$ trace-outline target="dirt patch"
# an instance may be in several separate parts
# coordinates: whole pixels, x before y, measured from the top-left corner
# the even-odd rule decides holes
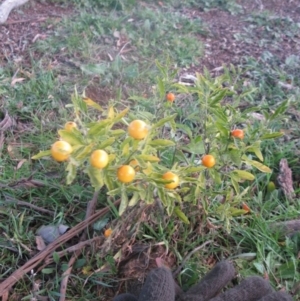
[[[244,8],[246,12],[246,13],[250,13],[254,11],[261,11],[266,10],[271,12],[279,16],[283,17],[288,16],[294,20],[295,22],[299,22],[300,20],[300,5],[299,1],[295,0],[279,0],[259,1],[253,1],[244,0],[240,1],[240,3]]]
[[[201,65],[194,69],[203,69],[204,66],[210,70],[221,67],[224,64],[239,64],[245,56],[250,56],[257,59],[261,57],[263,53],[267,51],[273,55],[277,56],[281,61],[292,55],[299,55],[300,51],[300,29],[299,25],[300,17],[300,3],[295,3],[294,1],[284,0],[265,1],[266,3],[260,5],[256,2],[243,0],[239,2],[244,12],[234,15],[229,12],[218,9],[213,9],[206,12],[200,10],[190,9],[185,9],[181,12],[191,18],[200,18],[207,24],[209,31],[208,36],[200,36],[199,38],[205,46],[205,54],[201,61]]]
[[[239,2],[243,9],[242,13],[233,15],[229,12],[216,8],[209,11],[202,11],[199,9],[189,9],[185,8],[180,12],[190,18],[201,18],[207,25],[210,33],[206,36],[199,36],[199,40],[205,45],[205,56],[200,60],[201,64],[192,69],[199,71],[205,66],[210,70],[221,67],[224,64],[239,64],[244,57],[248,56],[259,58],[266,50],[283,61],[290,55],[298,55],[300,52],[300,34],[295,32],[295,29],[290,28],[293,21],[296,27],[300,20],[300,3],[288,0],[273,0],[258,4],[257,2],[241,0]],[[2,50],[0,54],[0,65],[9,60],[20,60],[37,40],[42,39],[46,39],[54,33],[55,23],[61,22],[61,19],[74,13],[74,9],[71,5],[63,6],[52,3],[31,1],[29,3],[12,12],[4,25],[0,26],[0,46]],[[269,14],[274,20],[274,27],[267,22],[251,20],[252,14],[264,14]],[[284,30],[278,30],[284,28]]]
[[[56,5],[53,3],[30,1],[29,3],[19,8],[12,11],[4,25],[0,25],[0,66],[6,62],[12,60],[20,60],[23,56],[27,56],[28,51],[35,42],[40,39],[47,39],[48,36],[53,35],[54,31],[54,24],[61,21],[61,19],[74,13],[73,5],[64,6]]]

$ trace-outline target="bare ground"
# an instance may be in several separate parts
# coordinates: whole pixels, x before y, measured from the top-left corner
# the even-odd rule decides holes
[[[300,52],[300,29],[296,34],[295,29],[289,28],[289,20],[299,24],[300,20],[300,4],[298,1],[286,0],[250,1],[244,0],[240,0],[239,3],[243,8],[242,12],[234,15],[226,11],[218,9],[213,9],[209,11],[201,11],[201,9],[182,9],[182,13],[192,18],[200,18],[209,26],[209,34],[205,36],[198,36],[205,46],[205,54],[200,64],[195,69],[202,69],[204,66],[210,70],[220,67],[223,64],[238,64],[244,56],[251,56],[258,59],[264,51],[268,51],[282,60],[293,54],[297,56]],[[27,58],[27,53],[31,46],[39,39],[45,39],[54,34],[54,24],[59,22],[63,18],[76,13],[71,6],[63,6],[45,2],[30,1],[29,3],[12,12],[7,21],[4,25],[0,26],[0,66],[5,64],[9,60],[21,60]],[[274,17],[274,28],[270,27],[267,23],[261,22],[261,25],[252,22],[249,18],[252,14],[257,14],[267,12]],[[47,22],[50,18],[52,22]],[[280,27],[282,30],[279,34]]]

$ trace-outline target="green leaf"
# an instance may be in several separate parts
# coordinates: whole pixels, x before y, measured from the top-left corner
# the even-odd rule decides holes
[[[56,270],[53,268],[44,268],[43,270],[42,268],[42,273],[45,274],[50,274],[54,272]]]
[[[161,159],[156,156],[150,155],[139,155],[135,157],[138,161],[139,159],[142,160],[150,162],[159,162],[160,160]]]
[[[53,257],[53,261],[57,264],[59,264],[60,258],[57,252],[53,252],[52,257]]]
[[[164,83],[162,79],[158,77],[157,80],[157,84],[160,98],[163,99],[164,99],[166,92]]]
[[[111,130],[110,133],[112,136],[118,136],[122,135],[126,133],[124,130],[120,129],[115,129],[117,130]]]
[[[230,91],[226,89],[221,89],[223,90],[220,90],[215,93],[210,97],[208,101],[211,107],[212,106],[213,106],[218,103],[228,94],[233,94],[231,93],[233,92],[229,93]]]
[[[273,133],[265,134],[261,137],[259,137],[263,140],[278,138],[283,136],[283,133],[281,132],[275,132]]]
[[[215,182],[215,183],[220,184],[222,183],[221,176],[220,177],[220,172],[214,169],[208,169],[208,171],[210,175]]]
[[[255,178],[256,177],[252,174],[244,170],[234,170],[230,173],[233,174],[234,174],[238,176],[239,180],[248,180],[253,181]]]
[[[119,114],[115,116],[114,121],[115,122],[119,121],[120,120],[128,113],[129,109],[130,108],[127,108],[125,109],[119,113]]]
[[[278,273],[282,279],[294,279],[296,272],[297,274],[299,264],[300,262],[299,260],[291,260],[283,264],[278,267]]]
[[[191,128],[184,124],[176,124],[176,127],[181,130],[188,135],[188,136],[192,141],[193,137],[193,134]]]
[[[67,185],[69,185],[73,182],[76,177],[76,166],[70,162],[67,165],[66,169],[67,173]]]
[[[92,125],[88,132],[88,136],[99,136],[100,133],[101,135],[101,131],[107,126],[112,124],[112,120],[106,119],[101,121],[100,121]]]
[[[273,120],[278,116],[282,114],[286,111],[289,106],[289,100],[285,100],[287,101],[282,102],[280,105],[270,117],[270,120]]]
[[[219,130],[223,137],[224,137],[228,138],[229,136],[230,131],[229,131],[227,127],[226,128],[227,123],[225,122],[216,121],[214,125],[215,125],[215,127]]]
[[[163,204],[166,207],[168,204],[167,196],[165,192],[165,189],[160,187],[157,189],[158,195],[158,196],[160,200]]]
[[[99,231],[103,229],[105,227],[109,220],[109,218],[103,218],[99,220],[93,224],[93,229],[97,231]]]
[[[87,173],[90,179],[92,186],[97,190],[101,189],[101,188],[104,184],[104,179],[102,170],[97,169],[92,167],[88,167],[90,168],[87,168]]]
[[[179,217],[185,224],[190,224],[190,223],[187,217],[184,213],[180,208],[181,207],[176,206],[174,209],[174,211],[175,215]]]
[[[265,273],[265,268],[263,263],[259,262],[254,262],[253,264],[259,273],[262,275]]]
[[[66,130],[59,130],[58,133],[59,135],[62,139],[63,140],[69,143],[73,146],[76,145],[80,145],[84,144],[84,140],[79,131],[75,129],[74,128],[71,132]]]
[[[121,216],[125,211],[128,205],[128,195],[127,197],[126,189],[123,188],[125,187],[123,187],[121,195],[121,202],[119,208],[119,215]]]
[[[173,115],[166,117],[160,120],[156,123],[153,126],[152,124],[152,129],[155,129],[160,127],[166,123],[172,120],[174,120],[177,114],[173,114]]]
[[[115,141],[117,139],[114,137],[112,137],[105,140],[105,141],[98,145],[99,150],[100,149],[103,149],[107,147],[112,145]]]
[[[228,123],[228,120],[226,114],[224,113],[222,108],[220,107],[216,108],[212,108],[210,107],[209,109],[213,115],[214,115],[219,119],[221,123]]]
[[[83,97],[83,101],[89,106],[94,108],[95,109],[96,109],[101,112],[103,111],[103,108],[98,104],[91,99],[87,97]]]
[[[240,192],[240,188],[238,183],[238,179],[237,181],[235,175],[231,175],[231,182],[233,186],[236,193],[239,194]]]
[[[270,168],[259,162],[254,160],[251,160],[244,155],[242,158],[244,161],[244,162],[249,164],[250,165],[255,167],[261,171],[265,173],[270,173],[272,172]]]
[[[198,154],[196,155],[204,154],[205,152],[204,142],[202,140],[196,139],[194,140],[192,140],[191,143],[187,144],[184,148],[183,146],[182,149],[187,151],[193,154]]]
[[[157,147],[168,147],[173,146],[176,144],[172,141],[163,139],[155,139],[157,140],[153,140],[149,142],[149,145]]]
[[[163,67],[163,65],[157,60],[155,60],[155,63],[157,67],[165,79],[166,77],[167,79],[167,72],[165,67]]]
[[[187,174],[192,173],[202,172],[200,171],[206,170],[206,166],[205,168],[202,164],[201,166],[195,166],[189,167],[185,169],[184,168],[184,172]]]
[[[133,195],[130,200],[128,206],[131,207],[135,206],[138,202],[140,199],[140,193],[138,192],[134,192]]]
[[[112,178],[111,178],[109,173],[105,170],[101,171],[103,172],[103,175],[104,183],[108,189],[109,191],[113,190],[115,186],[113,184]]]
[[[78,112],[82,112],[86,113],[87,111],[87,104],[83,101],[82,97],[78,95],[77,89],[75,85],[74,92],[75,93],[71,95],[71,100],[73,104],[75,111],[75,112],[77,116]]]
[[[260,141],[255,142],[254,144],[247,147],[246,150],[250,152],[254,152],[256,156],[257,156],[260,161],[263,161],[263,156],[260,149]]]
[[[231,217],[244,215],[249,212],[243,209],[240,209],[231,207],[230,210],[231,216],[233,216]]]
[[[81,160],[85,158],[90,155],[90,154],[92,151],[94,147],[94,144],[93,143],[91,144],[79,149],[76,153],[74,152],[73,156],[75,160]]]
[[[92,64],[80,65],[80,67],[81,71],[89,75],[104,75],[108,67],[108,64],[106,63],[103,63],[99,64]]]
[[[230,159],[234,162],[232,163],[234,163],[239,166],[241,163],[241,156],[242,154],[240,150],[234,149],[230,149],[229,154]]]
[[[45,151],[41,151],[37,154],[31,157],[31,159],[35,160],[38,159],[48,156],[51,156],[51,150],[47,150]]]

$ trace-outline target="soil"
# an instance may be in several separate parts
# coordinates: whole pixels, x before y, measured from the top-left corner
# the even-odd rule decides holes
[[[199,9],[182,9],[183,14],[192,18],[201,18],[207,25],[210,33],[206,36],[198,36],[205,46],[205,55],[196,69],[203,68],[203,65],[210,70],[221,67],[224,64],[238,64],[244,55],[259,58],[264,51],[268,51],[282,60],[291,55],[298,55],[300,52],[300,29],[298,34],[290,35],[289,29],[285,28],[280,37],[276,36],[276,42],[273,38],[275,29],[267,28],[267,22],[259,24],[254,24],[249,18],[251,14],[267,12],[274,16],[285,18],[289,18],[299,24],[300,20],[300,2],[291,0],[275,0],[255,1],[241,0],[237,2],[243,9],[241,13],[235,14],[215,8],[208,11],[202,11]],[[54,27],[55,23],[60,22],[62,18],[76,13],[72,5],[64,6],[47,1],[29,1],[27,4],[12,11],[8,19],[4,25],[0,25],[0,66],[4,64],[7,60],[17,60],[24,59],[31,45],[35,43],[38,39],[45,39],[54,34]],[[247,31],[250,26],[252,33],[251,37]],[[283,24],[286,19],[282,19]],[[50,18],[52,22],[48,22]]]
[[[71,5],[67,6],[56,5],[53,3],[31,1],[11,12],[8,19],[4,24],[0,25],[0,67],[4,65],[7,61],[15,60],[19,61],[28,58],[28,52],[31,46],[39,39],[47,39],[47,37],[54,34],[54,24],[58,22],[63,18],[75,12]],[[52,22],[48,23],[51,18]]]
[[[242,0],[238,2],[244,10],[238,14],[232,14],[229,12],[218,9],[212,9],[208,11],[190,10],[186,9],[182,12],[192,18],[199,17],[209,26],[209,32],[208,36],[201,36],[199,37],[205,46],[205,54],[200,65],[205,67],[211,71],[219,68],[224,64],[239,64],[244,56],[250,56],[258,59],[264,51],[268,51],[283,61],[290,55],[299,55],[300,51],[300,31],[292,37],[288,35],[290,30],[286,27],[286,32],[280,32],[281,36],[276,38],[276,43],[274,40],[272,28],[267,28],[268,23],[266,22],[259,25],[251,22],[250,15],[264,12],[268,13],[274,17],[281,17],[284,24],[285,18],[289,18],[299,25],[300,19],[300,3],[295,1],[285,0],[278,0],[260,1],[265,3],[258,4],[259,1],[253,1]],[[251,28],[251,33],[246,29]],[[285,25],[277,25],[282,27]]]

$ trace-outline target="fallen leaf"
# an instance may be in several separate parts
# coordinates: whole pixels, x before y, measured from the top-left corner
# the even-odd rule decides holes
[[[16,85],[14,84],[21,82],[25,80],[25,78],[14,78],[11,83],[12,88],[14,86]]]
[[[16,168],[15,169],[15,170],[19,170],[26,161],[27,163],[27,159],[21,159],[23,160],[19,161],[19,163],[18,163]]]
[[[45,249],[46,247],[46,245],[42,237],[43,236],[35,236],[36,243],[37,247],[37,250],[41,251]]]

